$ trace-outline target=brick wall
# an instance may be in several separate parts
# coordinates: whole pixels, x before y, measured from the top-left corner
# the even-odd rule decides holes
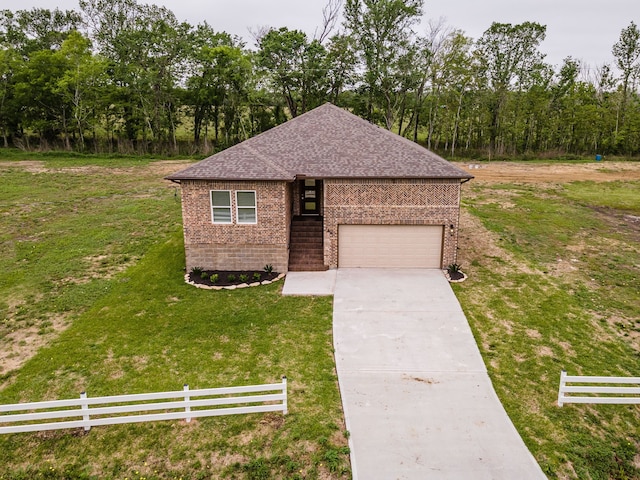
[[[208,269],[233,270],[260,270],[269,262],[276,271],[286,271],[288,266],[288,248],[292,209],[299,208],[297,184],[275,181],[233,182],[182,181],[182,202],[187,272],[196,265]],[[351,180],[329,179],[324,181],[324,256],[326,265],[335,269],[338,262],[338,225],[347,224],[444,225],[443,252],[443,267],[456,262],[459,217],[460,183],[456,180]],[[210,190],[232,190],[232,210],[235,215],[235,190],[256,190],[258,224],[254,225],[216,225],[212,224]]]
[[[288,264],[288,247],[291,218],[291,185],[281,181],[248,181],[244,182],[210,181],[181,181],[182,207],[187,271],[196,266],[207,269],[230,270],[260,270],[267,264],[272,264],[275,271],[286,272]],[[210,195],[211,190],[230,190],[234,223],[230,225],[213,224],[212,217]],[[235,224],[236,203],[235,194],[239,190],[256,190],[257,216],[257,224]]]
[[[409,180],[341,180],[332,179],[324,181],[324,252],[325,264],[332,268],[338,267],[338,225],[350,224],[445,225],[445,232],[443,242],[443,267],[456,262],[459,217],[460,185],[459,180],[425,180],[421,179]],[[453,233],[449,226],[453,224]]]

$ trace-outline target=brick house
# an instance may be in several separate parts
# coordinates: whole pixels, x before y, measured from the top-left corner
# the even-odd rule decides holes
[[[267,264],[273,265],[275,271],[314,270],[341,267],[400,267],[443,268],[456,261],[461,185],[473,177],[440,157],[409,140],[374,125],[332,104],[326,104],[167,177],[181,185],[187,271],[196,266],[214,270],[260,270]]]

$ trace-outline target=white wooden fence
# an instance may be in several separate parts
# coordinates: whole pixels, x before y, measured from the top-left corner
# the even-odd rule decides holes
[[[561,373],[560,384],[558,396],[558,405],[561,406],[566,403],[599,404],[640,404],[640,377],[610,377],[588,376],[569,376],[564,369]],[[568,394],[586,394],[586,396],[566,395]],[[571,383],[575,385],[567,385]]]
[[[184,419],[188,422],[193,418],[239,414],[280,411],[287,414],[287,380],[284,376],[281,383],[275,384],[192,390],[187,385],[180,391],[98,397],[89,398],[84,391],[78,399],[0,405],[0,434],[75,428],[83,427],[87,431],[93,426],[145,422],[150,421]],[[58,420],[46,423],[33,423],[43,420]],[[246,394],[276,392],[257,395]]]

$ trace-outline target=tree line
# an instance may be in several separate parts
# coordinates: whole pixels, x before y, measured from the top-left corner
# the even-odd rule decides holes
[[[416,33],[423,14],[423,0],[328,0],[320,25],[313,38],[296,29],[264,27],[252,32],[254,44],[249,47],[242,38],[214,30],[205,22],[195,25],[179,21],[169,9],[132,0],[79,0],[79,10],[0,10],[0,130],[4,147],[31,149],[59,148],[87,152],[182,154],[210,153],[230,146],[329,101],[344,107],[366,119],[449,156],[573,155],[594,154],[640,155],[640,31],[632,20],[612,47],[612,63],[592,68],[569,56],[558,69],[546,63],[539,48],[545,37],[547,27],[530,21],[519,24],[494,23],[476,40],[440,22],[430,22],[424,33]]]

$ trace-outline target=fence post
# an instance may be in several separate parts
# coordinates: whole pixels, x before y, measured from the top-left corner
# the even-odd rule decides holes
[[[90,421],[89,409],[88,404],[86,401],[81,401],[81,409],[85,412],[87,412],[83,414],[83,421],[85,422],[84,429],[85,431],[89,431],[91,427],[89,423]],[[81,392],[80,396],[81,400],[86,400],[87,396],[86,392]]]
[[[190,396],[186,393],[184,399],[187,404],[185,407],[185,412],[188,413],[191,411],[189,404],[190,400]],[[183,389],[186,392],[190,391],[189,390],[189,386],[188,384],[184,384]],[[187,423],[191,422],[191,417],[187,416],[185,419]]]
[[[561,373],[559,390],[558,395],[558,404],[561,408],[563,406],[564,390],[565,385],[566,387],[566,380],[567,372],[564,370],[562,370]]]
[[[283,405],[284,409],[283,410],[283,415],[286,415],[288,412],[287,391],[287,378],[288,377],[284,376],[282,377],[283,389],[284,396]]]

